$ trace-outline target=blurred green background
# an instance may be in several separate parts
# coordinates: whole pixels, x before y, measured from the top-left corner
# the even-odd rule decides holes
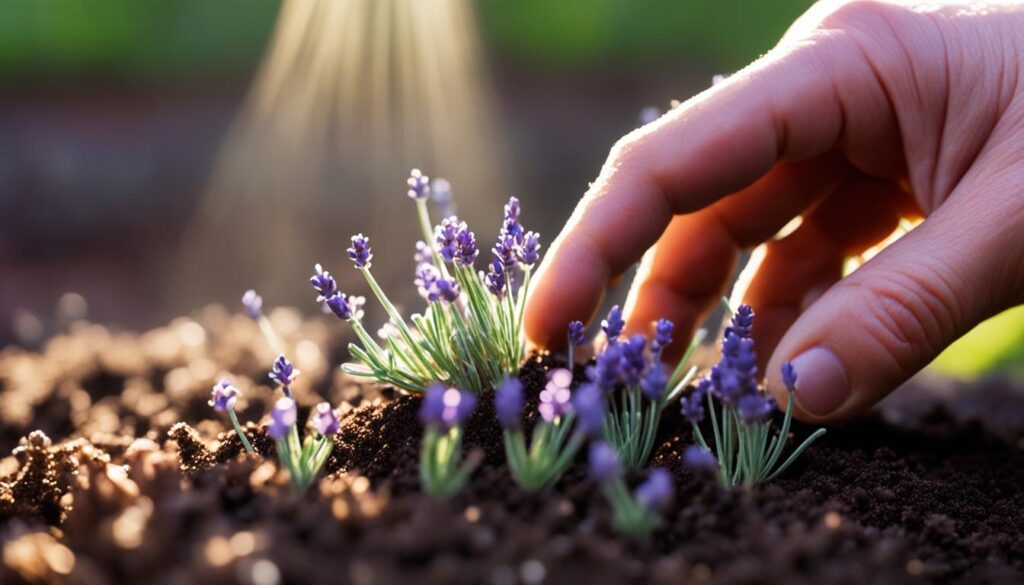
[[[280,4],[273,0],[7,0],[0,4],[0,236],[0,267],[8,284],[0,290],[0,342],[34,343],[31,333],[52,332],[60,320],[51,316],[58,296],[67,290],[84,291],[93,319],[134,328],[152,326],[188,308],[160,296],[159,270],[204,186],[212,163],[271,37]],[[487,63],[516,162],[517,187],[534,199],[552,201],[542,232],[553,236],[616,138],[635,127],[640,108],[690,96],[707,85],[712,74],[734,71],[768,50],[811,2],[794,0],[555,0],[479,0],[475,5]],[[1024,373],[1024,307],[981,326],[935,362],[940,371],[968,377],[993,369]],[[210,292],[211,301],[234,302]]]

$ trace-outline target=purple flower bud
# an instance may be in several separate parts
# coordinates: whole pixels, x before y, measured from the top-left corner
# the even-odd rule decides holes
[[[449,388],[439,383],[433,383],[426,388],[420,412],[420,417],[423,423],[428,426],[434,425],[446,430],[463,423],[469,416],[475,408],[477,400],[473,394],[453,388]]]
[[[605,412],[604,395],[594,383],[586,383],[581,386],[572,394],[572,405],[577,417],[577,423],[583,433],[592,438],[602,437]]]
[[[224,379],[212,387],[212,396],[208,404],[218,411],[233,411],[240,392],[228,380]]]
[[[462,222],[455,216],[451,216],[442,220],[441,224],[435,227],[435,239],[438,251],[442,258],[447,262],[453,262],[455,257],[459,251],[459,247],[456,239],[459,233],[466,228],[466,224]]]
[[[326,304],[331,311],[339,318],[347,321],[352,319],[359,320],[362,315],[361,307],[365,301],[364,297],[346,295],[345,293],[337,292],[326,300]]]
[[[415,247],[416,247],[416,251],[414,255],[414,261],[417,267],[426,264],[432,264],[433,260],[433,253],[429,246],[423,241],[417,241]]]
[[[672,335],[674,327],[673,322],[667,319],[659,319],[655,325],[655,334],[651,346],[652,353],[659,358],[666,347],[672,343]]]
[[[312,422],[314,427],[320,435],[329,436],[337,433],[340,428],[340,421],[329,403],[325,402],[320,402],[314,409],[311,415]]]
[[[504,266],[501,260],[495,259],[488,267],[488,271],[485,276],[485,284],[490,293],[499,299],[501,299],[507,284],[505,276],[505,271]]]
[[[254,320],[259,320],[262,315],[262,305],[263,301],[261,296],[257,294],[255,290],[251,289],[244,293],[242,300],[243,305],[247,314]]]
[[[472,266],[479,253],[476,243],[474,233],[463,227],[458,233],[455,240],[458,247],[458,251],[455,257],[455,262],[460,265],[470,267]]]
[[[296,405],[293,399],[286,397],[282,397],[277,400],[270,414],[271,419],[271,423],[268,429],[268,433],[273,439],[278,440],[283,439],[292,427],[296,424],[297,416],[297,412]]]
[[[715,456],[709,449],[696,445],[690,445],[684,452],[682,457],[683,465],[696,471],[713,473],[718,470],[718,462]]]
[[[500,262],[506,270],[511,270],[517,265],[517,243],[514,237],[503,233],[498,235],[498,239],[492,250],[495,259]]]
[[[443,217],[454,215],[453,193],[450,182],[442,178],[436,178],[431,182],[432,201],[437,204]]]
[[[698,423],[702,421],[705,415],[705,411],[703,405],[706,393],[711,389],[712,381],[707,377],[700,380],[694,390],[689,396],[685,397],[681,400],[681,411],[684,417],[692,423]]]
[[[666,369],[661,362],[652,362],[640,383],[641,390],[647,398],[653,401],[660,400],[665,390],[668,380],[668,374]]]
[[[428,295],[428,300],[432,302],[437,300],[447,303],[453,303],[459,298],[461,291],[459,284],[455,279],[438,278],[433,284]]]
[[[288,361],[284,355],[280,355],[275,361],[269,376],[271,380],[282,386],[289,387],[301,372],[294,368],[292,364]]]
[[[746,424],[751,425],[757,424],[765,422],[775,407],[774,400],[759,393],[750,393],[740,397],[737,404],[737,409],[741,418]]]
[[[545,421],[551,422],[568,414],[572,410],[570,386],[572,382],[572,373],[566,369],[556,369],[549,374],[547,386],[539,394],[540,402],[538,412]]]
[[[615,343],[621,334],[625,324],[622,318],[622,311],[618,304],[610,309],[606,319],[601,322],[601,327],[606,336],[609,343]]]
[[[317,302],[323,302],[332,296],[337,290],[335,279],[327,272],[323,270],[321,265],[318,262],[315,266],[315,274],[310,278],[310,282],[318,293]]]
[[[796,392],[797,374],[791,361],[787,361],[782,364],[781,369],[782,379],[784,384],[790,393]]]
[[[585,335],[585,327],[583,323],[577,320],[569,323],[568,328],[568,343],[573,346],[581,345],[584,341]]]
[[[369,239],[361,234],[351,237],[351,246],[347,250],[347,255],[354,263],[357,269],[370,268],[372,257],[371,248],[369,243]]]
[[[729,332],[734,332],[739,338],[749,338],[751,334],[755,314],[750,306],[742,303],[737,309],[731,320],[729,327],[726,328],[725,334],[728,335]]]
[[[517,197],[511,196],[504,207],[504,219],[508,221],[518,222],[521,212],[520,202]]]
[[[519,250],[519,260],[526,268],[531,268],[539,261],[539,251],[541,247],[539,240],[539,234],[531,231],[525,234],[522,245]]]
[[[634,492],[634,499],[640,504],[649,510],[659,510],[668,505],[672,498],[674,488],[671,475],[667,470],[660,468],[654,468],[650,473],[646,481],[637,487]]]
[[[430,192],[430,182],[429,177],[423,175],[419,169],[412,169],[406,183],[409,186],[408,195],[411,199],[418,200],[426,199]]]
[[[622,378],[624,383],[631,386],[639,384],[646,364],[646,360],[644,350],[647,340],[645,335],[640,334],[635,334],[623,343],[620,344],[622,356],[621,361]]]
[[[617,344],[607,346],[604,351],[596,356],[594,366],[590,369],[588,373],[590,380],[603,390],[610,391],[622,382],[622,348]]]
[[[420,263],[416,269],[414,281],[422,298],[429,301],[437,300],[431,297],[436,281],[441,278],[440,273],[431,263]]]
[[[595,441],[589,446],[588,461],[589,472],[591,479],[598,483],[604,483],[620,477],[622,469],[618,456],[614,448],[604,441]]]
[[[496,415],[502,427],[506,429],[516,429],[520,424],[524,400],[522,385],[518,378],[506,378],[496,391],[494,401]]]

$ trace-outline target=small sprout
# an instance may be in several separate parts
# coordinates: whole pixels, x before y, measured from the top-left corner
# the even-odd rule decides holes
[[[540,394],[541,403],[538,408],[541,419],[534,427],[528,444],[520,423],[523,400],[521,383],[516,379],[504,380],[495,395],[495,410],[504,430],[504,441],[506,457],[514,479],[526,491],[536,491],[552,485],[559,479],[585,441],[586,433],[576,424],[570,388],[573,376],[568,370],[560,369],[550,373],[548,385]]]
[[[623,478],[622,467],[615,449],[604,441],[598,441],[591,444],[589,452],[589,469],[591,478],[599,485],[612,508],[614,529],[639,539],[646,539],[662,522],[659,512],[670,503],[674,489],[672,479],[668,472],[662,469],[655,469],[650,472],[647,480],[630,493]]]
[[[240,391],[226,379],[219,382],[213,386],[211,399],[208,404],[218,411],[227,411],[232,422],[234,429],[247,452],[253,453],[254,449],[241,427],[234,410]]]
[[[806,439],[780,464],[780,459],[787,442],[791,422],[797,374],[791,362],[782,365],[782,379],[790,394],[780,429],[773,434],[771,416],[778,408],[773,398],[764,392],[758,384],[754,341],[750,336],[754,321],[754,312],[749,305],[742,305],[735,310],[723,337],[721,360],[681,403],[682,415],[691,422],[699,448],[707,451],[707,455],[699,455],[697,451],[688,450],[686,456],[693,458],[703,457],[700,465],[707,468],[709,455],[714,458],[719,482],[724,488],[740,484],[752,485],[772,480],[788,468],[811,443],[826,432],[820,428]],[[699,426],[708,414],[714,435],[715,458]]]
[[[479,458],[470,458],[462,463],[461,458],[462,425],[476,407],[477,399],[473,394],[436,383],[426,389],[419,414],[426,430],[421,448],[420,467],[421,480],[426,491],[435,495],[447,497],[460,491],[479,462]]]
[[[275,440],[278,458],[281,464],[288,472],[294,489],[301,494],[307,490],[327,460],[334,446],[331,436],[338,432],[340,424],[330,405],[323,401],[313,409],[310,422],[316,432],[307,434],[304,440],[300,441],[297,422],[297,409],[295,401],[289,397],[280,397],[270,413],[271,423],[268,428],[268,435]]]

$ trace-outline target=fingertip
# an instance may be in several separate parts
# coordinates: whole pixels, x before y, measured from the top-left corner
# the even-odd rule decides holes
[[[524,314],[525,331],[530,342],[544,348],[555,349],[562,347],[566,342],[567,325],[572,321],[579,320],[585,323],[590,321],[596,308],[600,303],[609,278],[607,269],[603,263],[584,248],[573,248],[569,246],[560,246],[554,254],[548,257],[538,272],[527,298]]]

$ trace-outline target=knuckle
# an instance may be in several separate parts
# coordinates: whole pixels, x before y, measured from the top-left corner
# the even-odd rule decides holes
[[[950,278],[932,270],[925,273],[872,275],[871,280],[860,282],[854,285],[863,289],[858,302],[863,304],[855,313],[859,322],[855,324],[888,352],[904,371],[915,371],[954,339],[963,311]]]

